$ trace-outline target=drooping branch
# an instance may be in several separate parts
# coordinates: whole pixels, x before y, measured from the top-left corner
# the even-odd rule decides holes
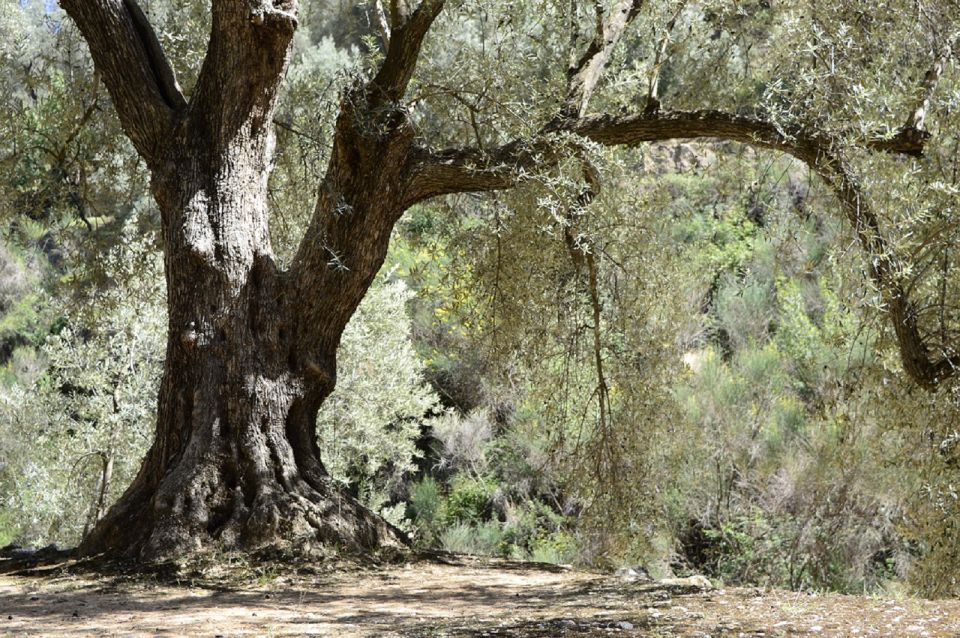
[[[110,94],[124,130],[142,157],[150,164],[158,161],[158,149],[167,138],[177,114],[186,104],[171,67],[165,56],[154,32],[136,0],[61,0],[61,5],[78,27],[89,46],[95,64]]]
[[[598,3],[596,29],[594,37],[581,57],[568,71],[568,88],[562,111],[563,115],[570,117],[581,116],[585,114],[591,97],[598,83],[614,49],[619,44],[628,25],[639,12],[643,4],[643,0],[617,0],[607,16],[603,16],[602,10]]]
[[[94,114],[99,107],[99,103],[101,76],[99,72],[95,72],[92,82],[92,94],[90,102],[84,110],[74,126],[66,137],[55,155],[55,160],[58,166],[63,166],[70,146],[83,130]]]
[[[656,48],[655,55],[648,84],[648,91],[646,101],[646,110],[651,111],[660,109],[660,82],[661,70],[665,60],[667,52],[676,23],[686,6],[686,0],[681,0],[676,9],[673,15],[665,27],[664,32]]]
[[[609,386],[606,375],[603,354],[602,325],[602,304],[599,285],[599,270],[595,248],[589,245],[581,232],[576,211],[567,215],[567,223],[564,229],[564,240],[569,255],[578,272],[585,267],[587,278],[587,288],[592,315],[593,361],[597,387],[593,390],[597,400],[597,427],[601,449],[604,454],[610,454],[612,447],[611,427],[612,415]],[[591,164],[585,160],[585,177],[589,185],[578,198],[577,204],[581,211],[590,204],[598,187],[599,178]],[[601,478],[600,462],[598,458],[597,477]]]
[[[836,196],[867,258],[869,274],[880,293],[894,330],[903,366],[908,375],[921,386],[931,389],[957,372],[960,360],[956,354],[946,353],[937,359],[927,346],[917,321],[917,313],[902,279],[903,266],[899,257],[885,240],[877,217],[864,198],[856,179],[838,156],[825,150],[820,152],[814,162],[806,162],[830,187]]]
[[[605,146],[629,146],[647,142],[705,138],[727,140],[786,153],[804,162],[832,188],[868,259],[870,274],[882,297],[893,324],[905,369],[916,382],[930,388],[953,374],[960,360],[949,355],[936,361],[926,345],[918,325],[916,313],[901,279],[902,268],[898,258],[883,237],[878,219],[861,195],[861,190],[840,156],[839,141],[802,130],[785,131],[770,122],[758,118],[712,110],[669,112],[655,111],[632,115],[603,114],[564,120],[552,125],[550,133],[571,133]],[[405,199],[406,206],[442,194],[506,189],[526,181],[532,173],[550,169],[572,155],[569,143],[545,133],[535,140],[515,141],[484,153],[476,149],[452,149],[436,152],[420,149],[412,157]],[[866,145],[877,150],[914,155],[922,151],[926,137],[900,137],[867,141]]]

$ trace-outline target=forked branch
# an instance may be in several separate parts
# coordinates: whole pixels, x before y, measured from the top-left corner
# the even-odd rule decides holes
[[[191,132],[204,137],[216,152],[236,138],[236,132],[249,124],[257,132],[271,126],[278,93],[289,58],[289,47],[298,24],[298,0],[211,0],[212,24],[206,55],[191,99],[190,118]]]

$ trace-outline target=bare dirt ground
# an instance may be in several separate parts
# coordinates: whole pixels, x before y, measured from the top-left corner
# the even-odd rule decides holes
[[[541,566],[459,557],[438,561],[425,561],[381,567],[367,566],[282,574],[260,571],[242,579],[206,577],[201,580],[78,573],[66,564],[22,574],[0,574],[0,636],[340,636],[470,636],[675,636],[688,637],[831,636],[960,637],[960,601],[887,600],[883,598],[809,594],[755,589],[680,590],[649,582],[627,582],[614,576],[545,568]]]

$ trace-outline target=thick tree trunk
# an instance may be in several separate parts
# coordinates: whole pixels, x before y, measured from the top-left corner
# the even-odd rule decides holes
[[[345,323],[356,304],[341,295],[323,300],[324,289],[298,290],[295,280],[276,268],[269,241],[266,199],[266,186],[272,142],[269,126],[240,132],[216,157],[208,153],[213,144],[179,139],[166,165],[173,167],[167,175],[155,172],[153,190],[163,215],[170,332],[160,393],[156,439],[134,483],[80,547],[85,554],[105,552],[155,560],[218,548],[251,550],[273,548],[301,553],[323,546],[369,549],[402,543],[399,533],[356,501],[325,473],[316,442],[314,417],[335,384],[336,350]],[[340,275],[342,285],[358,277],[357,304],[386,249],[386,236],[369,265]],[[304,331],[305,306],[316,325]],[[315,314],[326,306],[334,321]]]
[[[315,416],[334,386],[340,336],[382,263],[392,227],[402,211],[403,172],[414,134],[408,120],[392,101],[402,95],[423,36],[443,4],[434,0],[409,15],[409,21],[395,30],[388,61],[376,80],[377,102],[369,102],[370,87],[359,87],[340,119],[334,153],[316,211],[291,272],[281,272],[275,264],[268,233],[267,187],[274,147],[272,119],[297,20],[297,0],[212,1],[211,42],[189,101],[182,94],[157,38],[135,0],[61,0],[87,40],[127,133],[152,172],[152,191],[162,213],[169,328],[165,367],[159,394],[156,438],[134,483],[81,544],[82,554],[105,552],[151,560],[194,554],[212,549],[278,549],[306,553],[317,547],[365,549],[402,544],[401,534],[358,503],[327,475],[315,440]]]
[[[213,549],[277,549],[302,553],[325,546],[367,549],[400,543],[399,536],[387,524],[359,504],[325,473],[314,439],[315,411],[332,384],[290,365],[262,343],[282,330],[282,319],[259,323],[257,303],[248,304],[249,298],[240,303],[248,308],[219,325],[216,335],[208,343],[191,343],[181,336],[172,335],[161,389],[157,437],[135,481],[80,547],[83,554],[104,553],[154,560],[189,555]],[[278,350],[295,358],[289,347]]]

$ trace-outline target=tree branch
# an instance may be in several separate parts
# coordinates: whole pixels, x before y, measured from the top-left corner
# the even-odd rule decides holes
[[[371,21],[376,28],[382,40],[384,50],[387,50],[389,47],[391,32],[390,26],[384,9],[382,0],[374,0],[370,8],[370,13]]]
[[[174,109],[180,109],[186,106],[186,102],[176,79],[175,74],[164,53],[157,37],[145,14],[135,0],[124,0],[124,4],[131,17],[140,40],[145,48],[156,83],[159,91],[169,106]]]
[[[931,101],[947,63],[952,55],[953,47],[949,41],[939,49],[930,69],[926,73],[921,86],[920,97],[915,108],[907,118],[902,130],[925,131],[925,118]]]
[[[393,24],[390,34],[386,56],[377,74],[371,83],[373,105],[399,102],[404,95],[411,79],[418,61],[423,41],[434,21],[444,9],[445,0],[422,0],[414,11],[407,16],[402,10],[396,0],[392,4],[391,11]]]
[[[954,47],[948,41],[937,53],[930,68],[926,73],[920,86],[919,93],[915,108],[910,112],[903,125],[892,138],[872,140],[869,145],[874,149],[890,152],[897,152],[915,156],[922,156],[923,149],[930,135],[925,128],[925,119],[935,92],[947,64],[953,53]]]
[[[654,60],[648,85],[648,91],[646,101],[646,110],[650,111],[660,109],[660,102],[659,87],[661,70],[676,23],[686,6],[686,0],[681,0],[676,10],[667,24],[660,41],[657,46]]]
[[[861,188],[842,160],[828,149],[819,150],[815,161],[803,160],[831,187],[855,233],[868,262],[868,271],[884,302],[886,311],[891,320],[904,369],[913,380],[925,388],[932,389],[944,380],[954,375],[960,362],[956,356],[946,356],[935,360],[918,325],[918,313],[910,298],[902,278],[903,268],[900,258],[884,239],[877,217],[862,196]]]
[[[135,0],[61,0],[60,4],[78,27],[88,45],[95,64],[111,96],[124,130],[142,157],[150,164],[158,161],[158,149],[167,138],[177,113],[187,106],[172,69],[163,52],[155,33]]]
[[[234,0],[212,0],[212,25],[208,48],[191,101],[190,122],[192,134],[204,136],[215,150],[237,137],[237,131],[248,126],[257,131],[271,125],[278,92],[289,57],[289,46],[298,25],[298,0],[248,0],[241,2]]]
[[[526,140],[517,140],[485,152],[475,148],[463,148],[432,151],[421,148],[412,155],[406,199],[408,206],[436,196],[455,193],[501,190],[512,187],[525,180],[533,172],[551,168],[572,154],[570,148],[562,149],[548,133],[572,133],[606,146],[630,146],[645,142],[685,139],[715,138],[734,141],[793,154],[806,153],[815,157],[818,149],[830,148],[830,141],[799,131],[783,131],[771,123],[759,118],[712,110],[694,111],[659,111],[630,115],[614,115],[604,114],[560,120],[552,124],[541,136]],[[887,152],[911,155],[921,155],[926,136],[900,135],[891,138],[868,140],[865,146]]]
[[[604,18],[601,5],[597,2],[597,24],[594,38],[580,59],[568,70],[568,88],[562,111],[564,116],[571,117],[584,115],[591,97],[606,65],[613,51],[621,39],[627,27],[640,10],[644,0],[617,0],[609,14]]]
[[[647,112],[636,115],[598,115],[567,119],[551,125],[550,133],[572,133],[605,146],[630,146],[644,142],[710,138],[729,140],[786,153],[804,162],[832,188],[868,259],[871,277],[880,292],[893,323],[905,370],[917,382],[926,387],[934,387],[960,366],[960,358],[933,359],[917,324],[917,316],[901,280],[902,267],[897,256],[883,238],[878,219],[861,196],[861,189],[840,157],[838,141],[801,130],[785,131],[762,119],[712,110],[687,112]],[[533,172],[551,169],[572,155],[568,145],[545,133],[534,140],[512,142],[485,153],[475,149],[451,149],[435,152],[420,149],[415,153],[408,169],[410,177],[404,201],[406,207],[436,195],[506,189],[525,181]],[[868,147],[889,152],[915,154],[921,151],[926,138],[901,137],[865,142]]]
[[[417,203],[437,196],[467,192],[487,192],[511,188],[525,181],[534,172],[559,163],[560,157],[554,142],[544,139],[517,140],[488,151],[472,148],[463,148],[432,151],[422,148],[412,151],[408,171],[409,177],[403,205],[407,208]]]
[[[364,86],[353,86],[344,93],[333,134],[331,158],[320,186],[313,214],[288,272],[291,289],[301,301],[297,310],[302,352],[329,353],[315,356],[334,356],[341,332],[369,287],[385,258],[392,229],[404,210],[400,204],[406,164],[415,136],[415,129],[402,102],[416,67],[424,39],[444,7],[444,0],[421,0],[417,3],[392,0],[390,7],[391,29],[386,55],[377,75]]]

